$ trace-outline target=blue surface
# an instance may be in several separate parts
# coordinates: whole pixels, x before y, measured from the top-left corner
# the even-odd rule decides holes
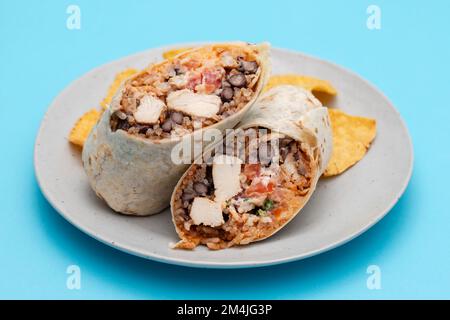
[[[276,1],[255,7],[243,1],[229,1],[230,11],[247,14],[245,22],[231,21],[236,15],[223,10],[224,2],[164,1],[114,1],[0,1],[0,106],[3,117],[0,139],[3,152],[1,159],[0,298],[178,298],[311,298],[450,298],[450,247],[449,172],[450,68],[448,59],[450,55],[450,2],[446,1],[332,1]],[[415,149],[415,167],[410,185],[400,201],[385,219],[360,237],[335,250],[306,260],[268,268],[241,270],[201,270],[172,266],[144,260],[119,252],[84,235],[58,215],[43,197],[34,178],[33,163],[33,145],[40,122],[50,102],[70,82],[98,65],[147,48],[180,42],[239,39],[255,42],[265,40],[276,46],[302,51],[337,63],[355,71],[379,87],[395,104],[409,127]],[[382,30],[368,30],[366,8],[373,3],[379,5],[382,13]],[[81,268],[81,290],[66,289],[66,268],[73,263]],[[373,263],[381,268],[382,290],[368,290],[366,268]],[[66,8],[70,3],[81,7],[81,30],[68,30]]]

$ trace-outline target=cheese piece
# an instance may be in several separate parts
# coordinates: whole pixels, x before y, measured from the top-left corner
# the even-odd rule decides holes
[[[216,227],[222,225],[224,222],[221,206],[220,204],[203,197],[196,197],[193,201],[192,206],[190,211],[190,215],[194,222],[194,224],[198,225],[202,224],[206,226]]]
[[[165,106],[164,102],[152,96],[148,95],[141,99],[140,104],[137,109],[133,114],[135,120],[139,123],[152,124],[158,122],[161,113]]]
[[[221,103],[221,99],[215,95],[201,94],[195,93],[187,89],[176,91],[171,92],[166,99],[168,107],[173,110],[182,112],[193,116],[210,118],[217,114],[220,108]]]
[[[215,190],[215,202],[221,203],[229,199],[241,191],[240,180],[241,167],[242,161],[238,158],[232,156],[224,155],[219,155],[214,158],[213,163],[212,173]]]

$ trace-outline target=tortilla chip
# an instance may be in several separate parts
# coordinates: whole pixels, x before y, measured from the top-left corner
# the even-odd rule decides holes
[[[95,109],[91,109],[91,110],[87,112],[80,118],[78,120],[72,129],[69,136],[69,142],[75,145],[82,147],[90,132],[100,118],[101,112]]]
[[[193,48],[190,47],[185,47],[187,48],[178,48],[166,51],[163,54],[163,58],[168,60],[172,59],[176,56],[181,53],[189,50]]]
[[[106,97],[101,101],[100,105],[102,106],[103,110],[107,108],[122,82],[129,77],[138,72],[137,70],[130,68],[116,74],[115,78],[113,82],[110,86],[107,93]]]
[[[355,164],[363,158],[376,135],[376,120],[368,118],[353,116],[347,114],[337,109],[329,109],[329,113],[332,125],[333,141],[333,152],[329,163],[324,173],[324,177],[328,177],[340,174]]]
[[[336,89],[328,81],[315,78],[311,77],[292,74],[286,74],[282,75],[275,75],[270,78],[263,91],[263,92],[268,90],[276,86],[281,85],[292,85],[301,87],[312,92],[325,106],[337,93]]]

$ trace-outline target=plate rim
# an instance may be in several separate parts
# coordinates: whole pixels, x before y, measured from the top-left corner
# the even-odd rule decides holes
[[[196,261],[164,256],[159,254],[149,254],[124,244],[119,244],[105,236],[100,235],[90,227],[85,225],[81,225],[64,212],[64,209],[60,204],[48,190],[44,188],[44,179],[39,169],[38,150],[40,146],[41,137],[44,131],[48,115],[56,99],[67,91],[73,85],[89,74],[95,73],[99,70],[114,64],[118,61],[126,58],[131,59],[135,56],[139,56],[147,52],[159,50],[161,51],[185,47],[202,45],[215,42],[209,41],[205,42],[193,42],[163,45],[134,53],[126,56],[120,57],[96,67],[83,74],[71,82],[53,98],[43,116],[36,136],[33,155],[34,171],[36,180],[43,196],[49,203],[62,217],[79,230],[102,243],[126,253],[146,259],[169,264],[187,267],[219,269],[230,269],[264,267],[276,265],[302,260],[331,250],[347,243],[365,232],[376,224],[388,214],[401,198],[408,186],[412,176],[414,164],[414,150],[411,136],[407,126],[401,115],[387,96],[373,84],[355,72],[330,61],[297,51],[290,49],[275,47],[271,47],[271,49],[294,55],[300,55],[317,62],[324,64],[355,77],[369,87],[378,94],[386,101],[388,105],[397,115],[401,125],[401,129],[406,133],[407,141],[407,149],[409,153],[408,170],[407,174],[399,191],[388,205],[375,218],[368,221],[364,227],[334,242],[315,250],[300,254],[294,254],[288,257],[261,261],[217,262],[205,261],[200,260]]]

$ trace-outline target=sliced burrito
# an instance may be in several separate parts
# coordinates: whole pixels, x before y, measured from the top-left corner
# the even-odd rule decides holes
[[[139,215],[148,215],[156,213],[168,206],[173,188],[180,177],[192,161],[177,162],[171,157],[173,148],[183,139],[191,139],[195,135],[201,134],[205,128],[214,128],[221,131],[235,126],[249,109],[260,93],[269,72],[268,55],[269,48],[267,44],[255,45],[240,43],[232,43],[208,45],[184,52],[173,58],[153,65],[125,81],[85,143],[82,156],[83,164],[93,190],[115,211],[126,214]]]
[[[243,245],[268,238],[286,225],[290,220],[294,218],[307,202],[316,188],[317,181],[325,169],[331,155],[332,139],[328,111],[310,92],[293,86],[278,86],[263,94],[239,125],[239,129],[228,133],[222,143],[206,148],[201,160],[192,165],[182,177],[175,188],[171,201],[172,218],[177,232],[181,240],[173,247],[185,249],[192,249],[201,244],[211,249],[222,249],[237,245]]]

